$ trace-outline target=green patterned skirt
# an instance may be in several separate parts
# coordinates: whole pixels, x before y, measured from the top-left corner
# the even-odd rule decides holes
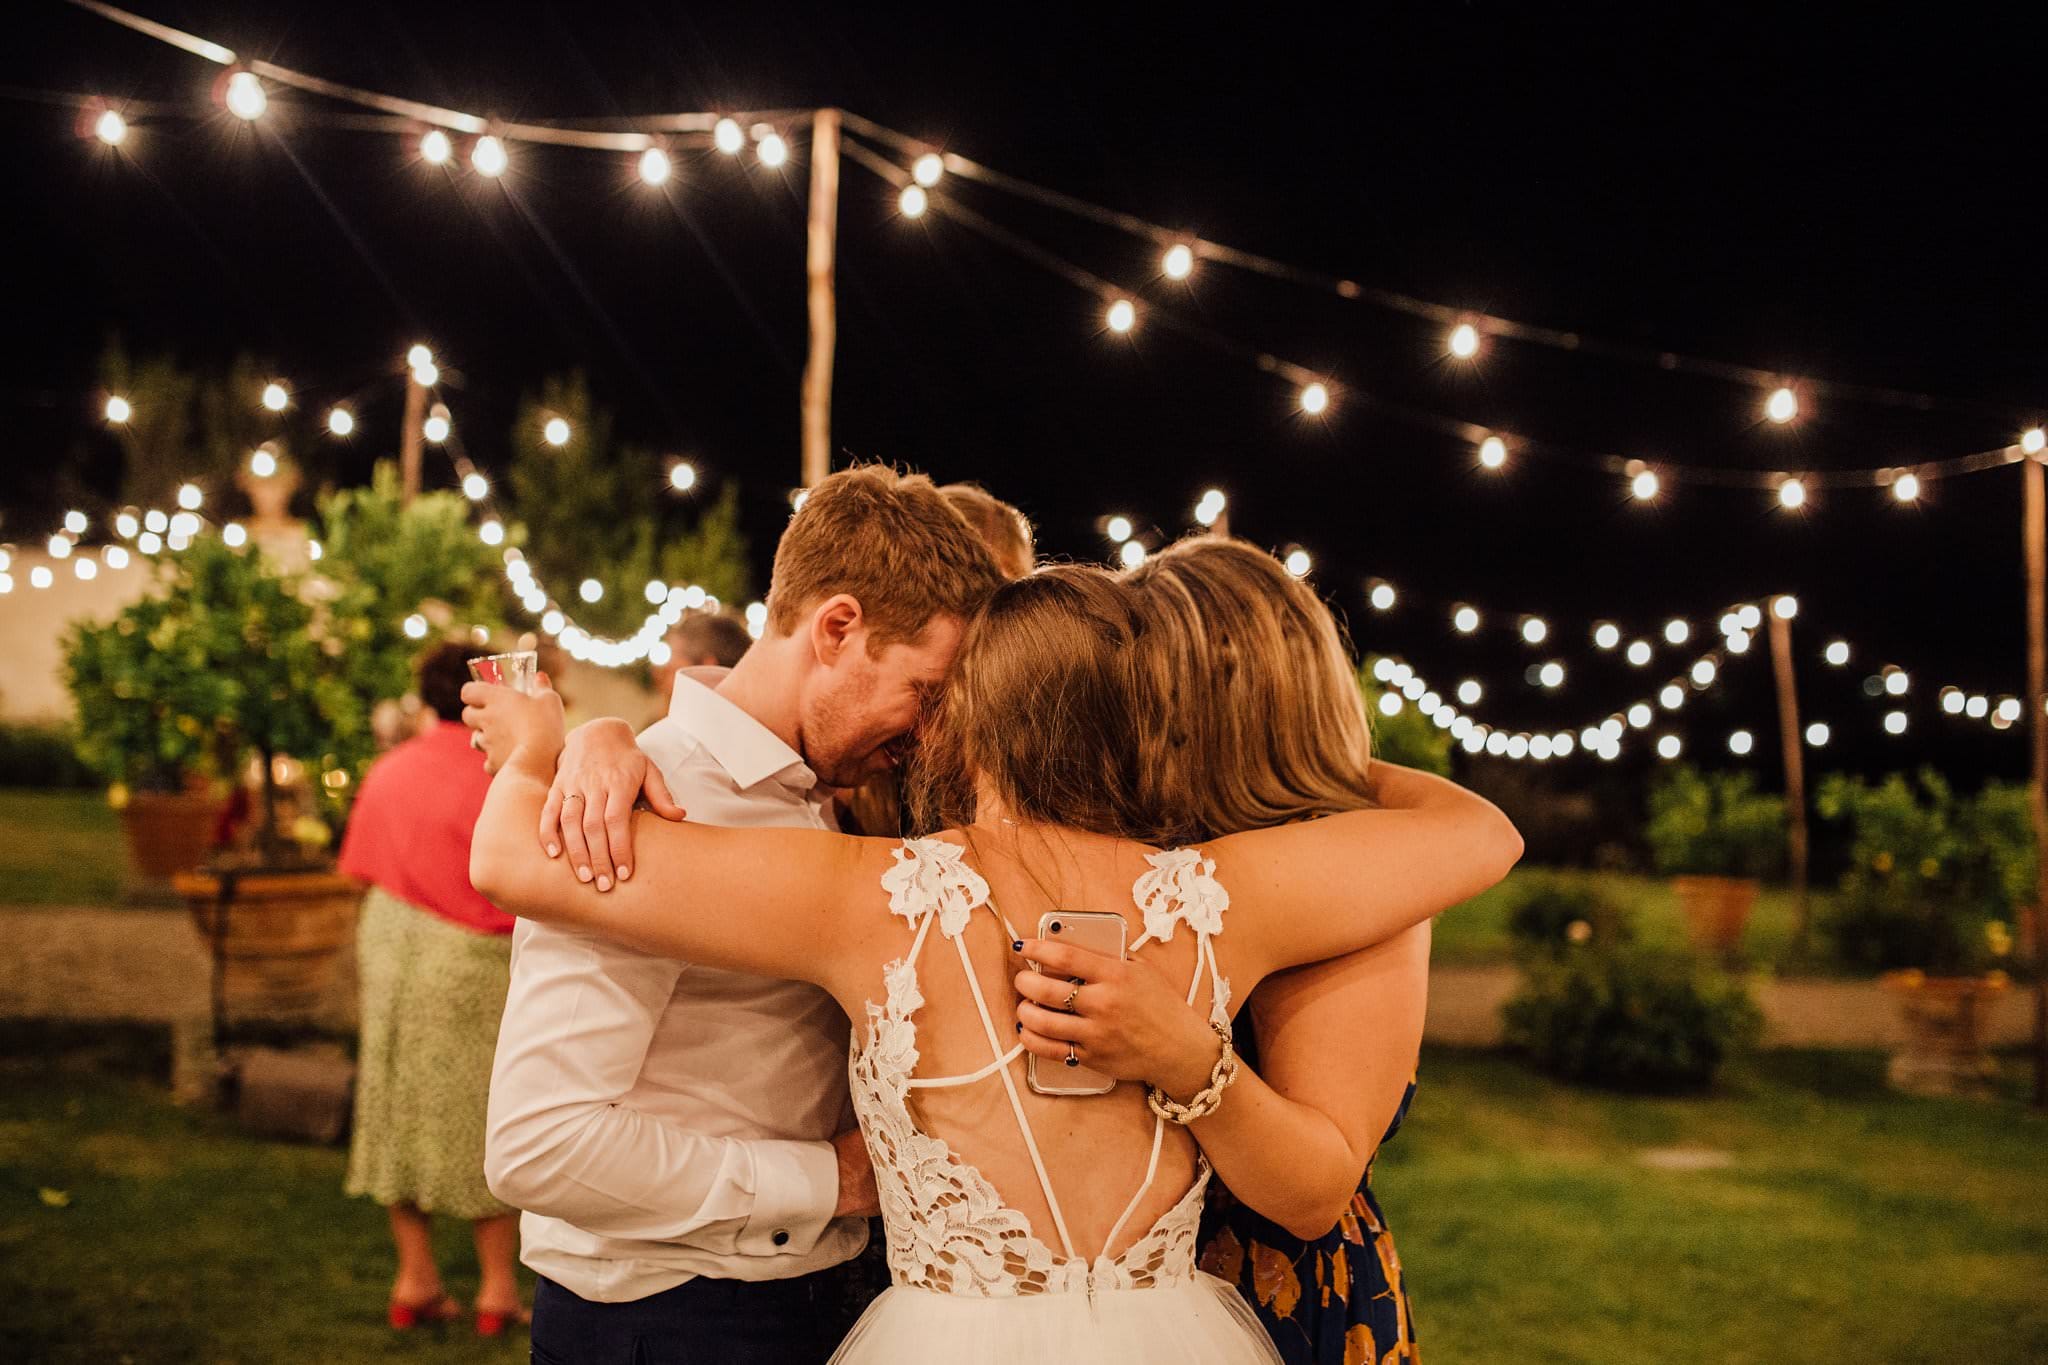
[[[514,1212],[489,1194],[483,1170],[486,1113],[495,1046],[509,984],[510,936],[473,933],[372,887],[359,916],[360,1035],[352,1143],[345,1189],[349,1195],[366,1195],[382,1205],[411,1204],[424,1211],[473,1220]]]

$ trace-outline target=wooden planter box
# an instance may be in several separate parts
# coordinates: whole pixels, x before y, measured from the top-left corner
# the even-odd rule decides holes
[[[222,878],[211,873],[187,872],[173,877],[173,885],[186,902],[210,955],[218,950],[224,1012],[228,1018],[304,1018],[315,1010],[332,980],[340,951],[353,935],[361,890],[355,883],[330,871],[256,872],[237,875],[225,897]]]
[[[1739,947],[1761,884],[1756,879],[1695,875],[1673,877],[1673,885],[1693,943],[1701,949],[1731,956]]]
[[[1914,970],[1886,973],[1881,984],[1899,1000],[1908,1037],[1906,1043],[1894,1053],[1888,1065],[1887,1080],[1894,1088],[1916,1094],[1946,1096],[1980,1096],[1992,1093],[1998,1065],[1981,1043],[1984,1003],[2007,987],[2005,976],[1931,977]]]

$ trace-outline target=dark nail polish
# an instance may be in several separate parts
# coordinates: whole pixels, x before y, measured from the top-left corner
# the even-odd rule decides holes
[[[1015,1025],[1016,1031],[1017,1033],[1021,1034],[1023,1028],[1021,1021],[1017,1021]]]
[[[1069,1067],[1078,1067],[1079,1063],[1076,1057],[1070,1056],[1064,1059],[1064,1064]]]
[[[1021,952],[1024,946],[1022,940],[1013,940],[1012,945],[1013,951]]]

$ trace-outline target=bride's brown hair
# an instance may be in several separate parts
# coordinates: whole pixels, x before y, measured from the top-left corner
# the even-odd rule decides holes
[[[1270,555],[1244,542],[1206,534],[1179,541],[1123,575],[1139,616],[1133,695],[1148,744],[1139,772],[1137,821],[1157,828],[1154,843],[1181,844],[1372,806],[1367,779],[1371,753],[1370,724],[1343,635],[1326,604]]]

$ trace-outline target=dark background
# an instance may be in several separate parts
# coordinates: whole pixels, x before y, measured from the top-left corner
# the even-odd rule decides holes
[[[1511,318],[1785,371],[1937,394],[1930,412],[1821,399],[1793,430],[1763,427],[1756,390],[1497,340],[1472,368],[1444,362],[1440,327],[1208,264],[1187,291],[1157,279],[1153,247],[948,180],[1003,225],[1226,334],[1403,403],[1583,449],[1758,469],[1857,468],[2001,447],[2045,411],[2041,35],[1993,8],[1446,5],[1231,11],[963,5],[923,12],[863,6],[140,3],[146,15],[305,72],[485,114],[556,117],[837,104],[1030,180],[1283,260]],[[1442,686],[1477,675],[1495,725],[1576,729],[1651,693],[1691,650],[1637,672],[1587,646],[1586,624],[1608,615],[1647,634],[1678,613],[1707,635],[1730,600],[1796,591],[1804,709],[1836,730],[1819,766],[1876,769],[1934,760],[1959,776],[2024,773],[2025,735],[1939,715],[1936,686],[2015,694],[2025,688],[2018,468],[1937,483],[1907,509],[1875,489],[1823,492],[1802,516],[1778,512],[1765,492],[1671,486],[1657,507],[1630,504],[1616,476],[1537,460],[1485,477],[1464,446],[1343,399],[1321,424],[1296,417],[1291,387],[1157,327],[1106,337],[1097,301],[938,217],[899,221],[892,191],[849,161],[843,172],[835,441],[843,450],[983,483],[1028,510],[1050,555],[1099,559],[1106,511],[1174,536],[1209,483],[1230,491],[1234,531],[1272,547],[1301,543],[1362,648],[1402,653]],[[70,499],[113,494],[94,374],[107,335],[202,366],[251,350],[292,381],[307,405],[357,393],[360,430],[329,468],[352,479],[395,446],[400,387],[380,378],[412,340],[430,340],[456,388],[455,415],[472,457],[501,471],[515,402],[547,373],[582,366],[623,433],[742,483],[760,585],[798,467],[797,387],[805,346],[802,140],[785,173],[685,156],[665,194],[637,185],[629,156],[517,145],[505,187],[419,165],[413,139],[293,123],[307,97],[276,87],[259,133],[206,103],[221,69],[54,1],[9,7],[11,86],[184,103],[200,117],[138,126],[119,156],[73,135],[74,106],[0,101],[0,159],[10,204],[3,538],[39,540]],[[1678,718],[1692,755],[1718,762],[1728,728],[1755,729],[1766,782],[1778,777],[1766,652],[1760,646]],[[1890,740],[1859,683],[1887,660],[1913,672],[1912,733]],[[1465,640],[1445,624],[1454,598],[1488,607],[1498,628]],[[1524,609],[1553,619],[1553,645],[1529,651],[1503,627]],[[1389,616],[1363,607],[1363,580],[1380,574],[1410,594]],[[1523,667],[1556,656],[1572,673],[1556,695],[1523,684]],[[1858,668],[1827,670],[1816,656],[1837,631],[1859,646]]]

